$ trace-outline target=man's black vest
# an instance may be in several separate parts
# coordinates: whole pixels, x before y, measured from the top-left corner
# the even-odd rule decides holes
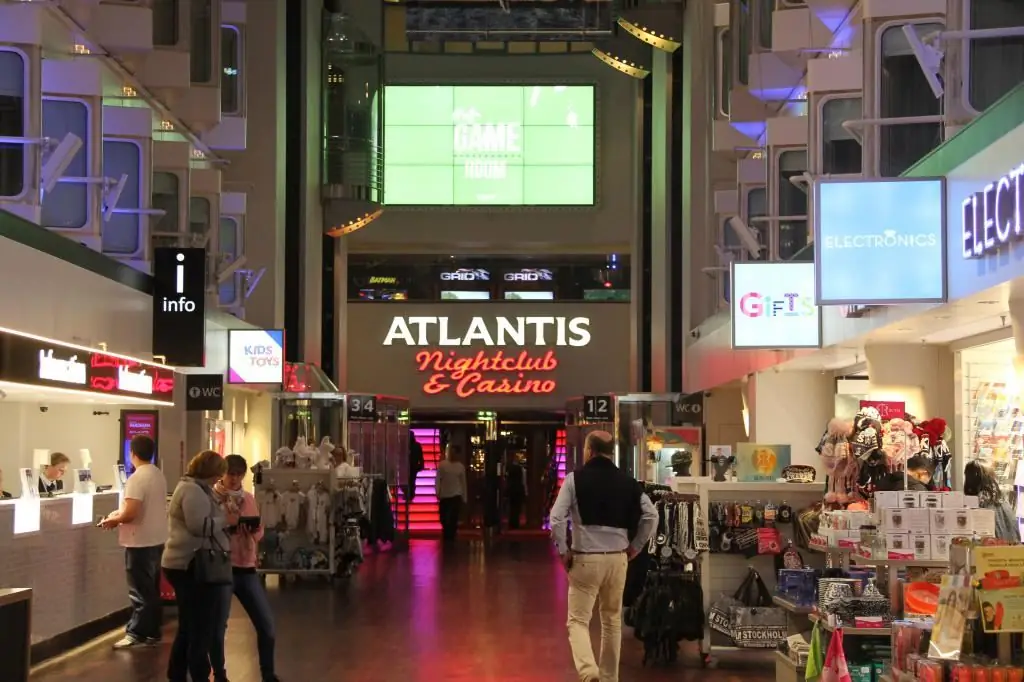
[[[577,504],[582,524],[586,526],[601,526],[626,529],[629,534],[635,534],[641,514],[641,503],[642,488],[639,483],[627,473],[623,472],[608,458],[601,456],[595,456],[580,469],[574,472],[574,481]]]

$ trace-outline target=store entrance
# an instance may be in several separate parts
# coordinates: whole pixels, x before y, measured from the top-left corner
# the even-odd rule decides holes
[[[546,525],[547,515],[566,470],[564,418],[558,414],[509,411],[498,412],[485,410],[473,413],[443,414],[414,413],[410,431],[423,449],[425,469],[417,475],[414,498],[409,506],[409,529],[414,534],[433,534],[440,531],[435,487],[437,464],[443,459],[445,447],[452,443],[461,454],[460,461],[466,466],[468,501],[461,512],[460,533],[481,533],[488,528],[540,534]],[[518,523],[511,516],[518,512]]]

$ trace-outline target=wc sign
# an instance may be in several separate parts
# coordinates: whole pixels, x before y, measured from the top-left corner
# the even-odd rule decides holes
[[[218,411],[223,409],[223,400],[224,378],[222,374],[186,374],[186,411]]]
[[[153,264],[153,355],[165,357],[167,364],[184,367],[202,367],[205,360],[205,306],[206,284],[206,250],[201,248],[175,248],[159,247],[154,249]]]

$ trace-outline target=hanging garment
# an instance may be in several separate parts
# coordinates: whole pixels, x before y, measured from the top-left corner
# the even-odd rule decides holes
[[[374,479],[371,490],[370,519],[371,532],[369,538],[371,542],[392,542],[395,538],[395,525],[394,516],[392,512],[390,495],[385,481],[380,479]]]
[[[307,494],[307,532],[314,544],[329,544],[328,518],[331,508],[331,497],[329,492],[314,485]]]
[[[285,525],[288,530],[298,530],[301,517],[302,507],[305,501],[305,497],[302,492],[294,491],[288,491],[281,494],[283,513]]]
[[[281,496],[276,490],[265,490],[260,494],[258,502],[264,526],[269,529],[276,529],[281,523],[283,519],[283,508]]]

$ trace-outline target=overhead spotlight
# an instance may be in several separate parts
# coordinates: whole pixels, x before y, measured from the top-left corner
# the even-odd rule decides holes
[[[605,64],[627,75],[637,79],[644,79],[651,73],[651,56],[649,48],[621,33],[611,39],[596,44],[591,53]]]
[[[617,21],[618,25],[635,38],[665,52],[672,53],[679,49],[682,44],[679,38],[682,31],[682,17],[674,5],[667,5],[659,8],[649,7],[638,9],[623,10]]]

